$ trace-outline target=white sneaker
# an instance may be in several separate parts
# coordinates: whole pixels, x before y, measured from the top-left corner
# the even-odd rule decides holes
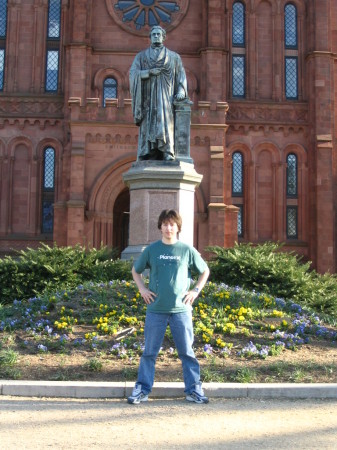
[[[136,383],[134,389],[133,387],[132,395],[128,397],[127,401],[128,401],[129,404],[140,404],[140,402],[143,402],[148,401],[148,395],[143,393],[141,384],[137,383]]]

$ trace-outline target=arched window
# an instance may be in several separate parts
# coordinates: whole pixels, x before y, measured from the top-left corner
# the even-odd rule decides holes
[[[4,78],[5,58],[6,39],[7,29],[7,0],[0,0],[0,91],[3,91],[4,87]]]
[[[297,10],[295,5],[289,3],[285,5],[284,16],[284,20],[285,42],[285,48],[295,49],[298,47],[297,38]]]
[[[294,154],[289,154],[287,157],[287,179],[286,183],[287,191],[287,197],[293,198],[297,198],[297,156]]]
[[[53,147],[48,147],[44,149],[43,160],[43,171],[42,194],[42,233],[49,234],[53,232],[53,219],[54,217],[53,208],[55,189],[55,151]]]
[[[115,78],[109,77],[104,80],[103,87],[103,105],[105,108],[106,104],[105,106],[106,99],[111,98],[115,99],[116,97],[117,99],[117,82]]]
[[[61,28],[61,0],[49,0],[48,5],[48,19],[47,38],[46,61],[45,92],[57,93],[59,80],[59,63]]]
[[[295,5],[289,3],[285,5],[284,14],[284,24],[285,46],[285,95],[287,99],[293,100],[298,98],[298,56],[290,53],[292,51],[297,53],[298,46],[297,31],[297,10]]]
[[[239,208],[238,217],[238,236],[243,238],[244,233],[243,218],[244,204],[244,200],[243,195],[244,197],[243,186],[244,181],[243,166],[243,156],[241,152],[235,151],[232,156],[232,197],[235,197],[235,206]]]
[[[235,2],[233,5],[232,36],[232,97],[245,97],[246,62],[245,47],[245,5],[240,2]]]
[[[297,157],[294,153],[287,154],[286,189],[286,193],[287,199],[296,199],[294,200],[288,200],[286,208],[286,233],[288,239],[298,239],[298,207],[297,203],[298,191],[298,162]]]
[[[243,3],[239,2],[235,2],[233,5],[233,15],[232,38],[232,42],[233,46],[245,47],[245,7]]]
[[[243,155],[239,152],[234,152],[232,158],[232,196],[242,196],[243,194]]]

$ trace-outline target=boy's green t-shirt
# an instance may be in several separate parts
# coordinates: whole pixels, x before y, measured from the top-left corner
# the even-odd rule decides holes
[[[183,300],[190,287],[190,270],[192,269],[201,274],[206,270],[207,264],[196,249],[180,241],[170,245],[165,244],[161,241],[157,241],[147,246],[134,264],[135,271],[140,274],[146,269],[150,269],[149,290],[156,294],[156,300],[147,307],[148,311],[158,313],[179,313],[191,310],[191,305],[184,305]]]

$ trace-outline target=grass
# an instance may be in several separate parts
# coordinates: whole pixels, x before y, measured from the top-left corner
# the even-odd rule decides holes
[[[125,281],[113,281],[109,283],[87,283],[71,290],[47,294],[0,307],[0,378],[19,379],[130,381],[135,380],[144,339],[143,331],[146,307],[133,282]],[[205,287],[194,307],[195,351],[200,362],[203,381],[216,382],[337,382],[337,329],[335,323],[327,323],[314,311],[305,309],[299,304],[265,294],[210,282]],[[171,334],[168,329],[158,358],[156,381],[182,381],[180,364]]]

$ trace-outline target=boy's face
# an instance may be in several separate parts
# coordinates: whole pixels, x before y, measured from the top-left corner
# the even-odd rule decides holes
[[[165,241],[169,241],[176,240],[178,232],[178,226],[174,220],[170,219],[163,222],[162,221],[161,230],[162,236]]]

